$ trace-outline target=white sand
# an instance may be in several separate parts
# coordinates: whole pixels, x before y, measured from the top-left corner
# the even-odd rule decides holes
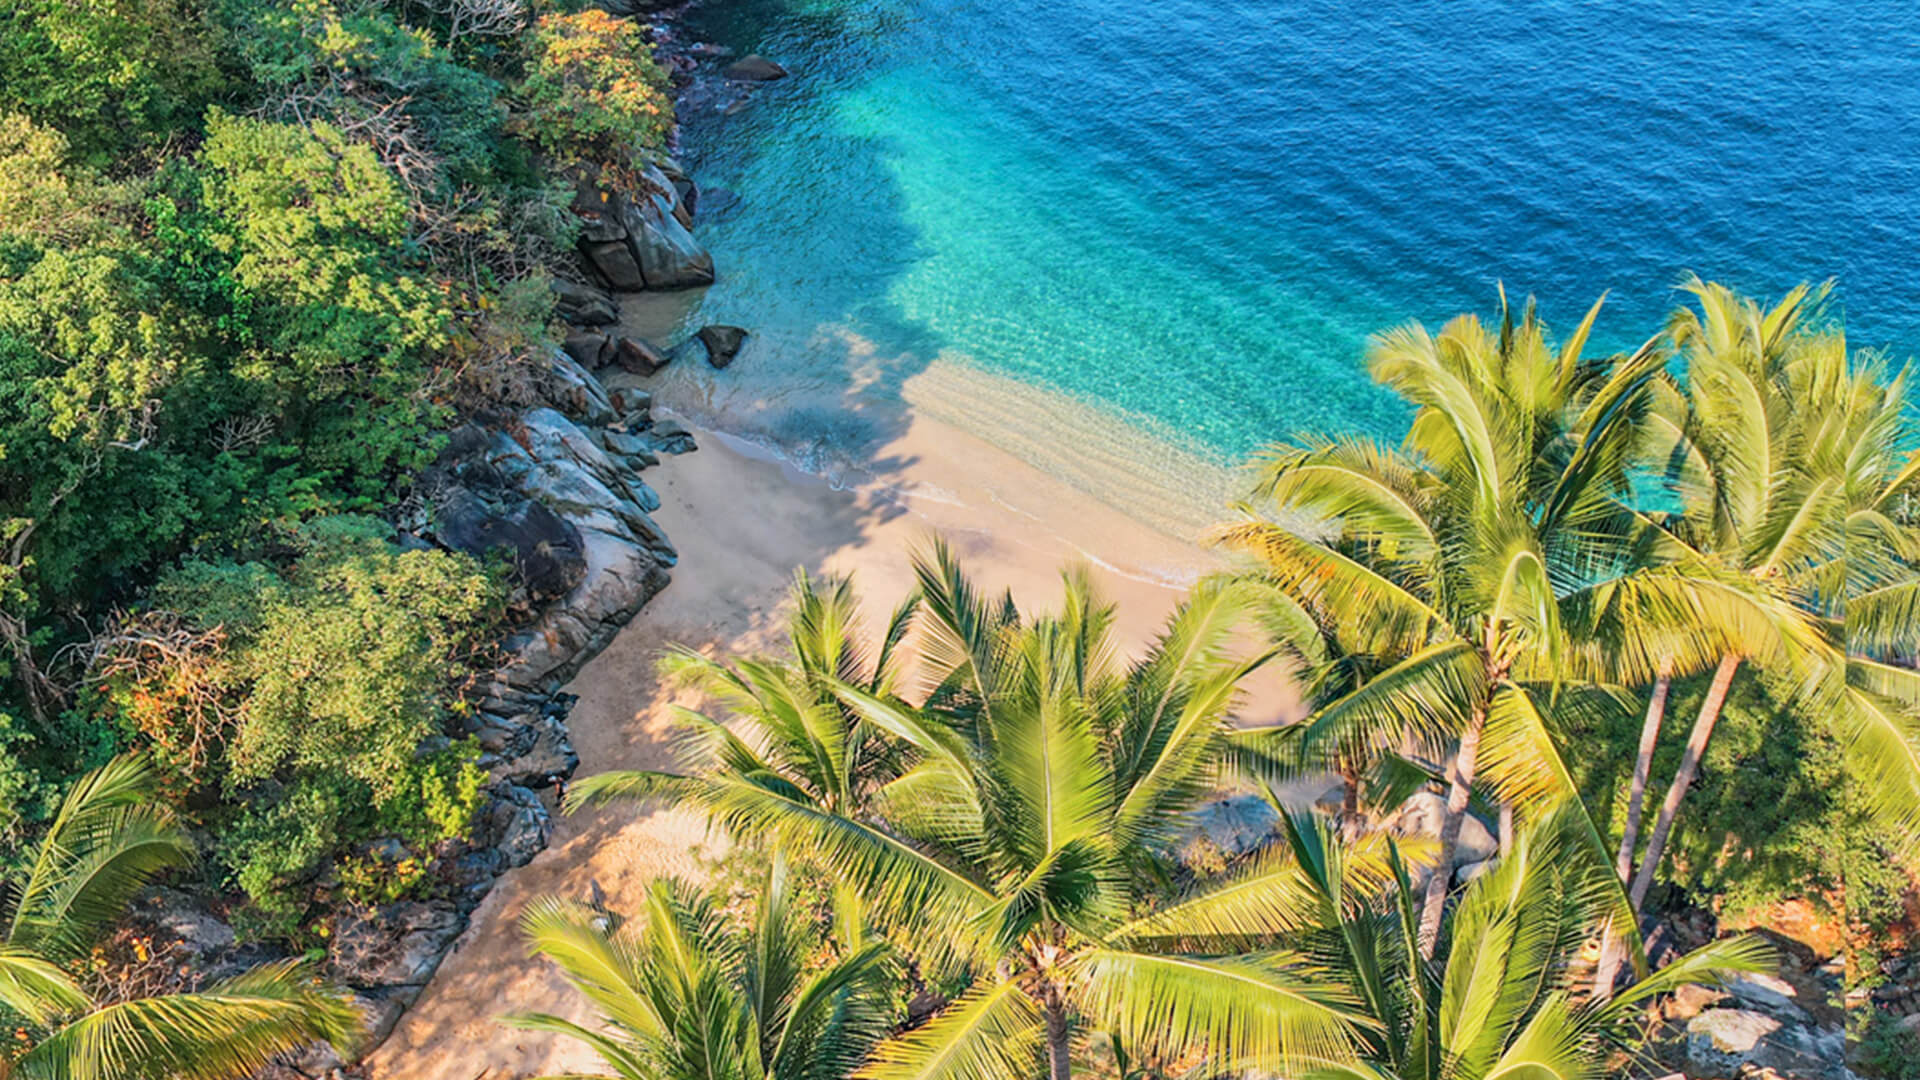
[[[785,588],[797,567],[819,574],[856,572],[869,624],[883,618],[912,583],[907,553],[935,532],[945,535],[985,587],[1013,589],[1025,608],[1053,607],[1062,563],[1086,559],[1120,610],[1118,632],[1131,648],[1146,641],[1179,595],[1179,586],[1219,564],[1198,546],[1147,527],[973,436],[919,414],[881,457],[891,463],[883,476],[843,491],[705,431],[698,452],[670,460],[645,475],[664,500],[657,517],[682,554],[673,582],[571,685],[581,698],[569,722],[585,775],[611,768],[671,767],[664,740],[670,696],[653,678],[652,661],[666,643],[686,643],[721,655],[773,651]],[[500,1080],[569,1071],[600,1072],[593,1055],[565,1039],[503,1028],[495,1018],[513,1011],[544,1011],[591,1023],[592,1014],[545,962],[528,959],[514,922],[528,899],[549,893],[583,898],[596,880],[615,910],[632,910],[639,891],[654,875],[693,872],[692,849],[723,850],[698,819],[684,811],[613,808],[558,821],[550,848],[497,884],[421,999],[369,1061],[381,1080]],[[1254,685],[1248,721],[1290,715],[1295,703],[1277,673]]]

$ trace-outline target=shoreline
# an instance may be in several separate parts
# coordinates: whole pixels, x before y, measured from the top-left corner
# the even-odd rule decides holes
[[[1054,606],[1062,564],[1081,557],[1118,610],[1118,635],[1130,650],[1143,647],[1185,589],[1167,571],[1197,576],[1218,565],[1218,556],[1130,519],[988,442],[929,417],[915,416],[886,452],[906,462],[884,479],[837,486],[738,439],[695,427],[700,448],[648,473],[663,502],[656,516],[682,554],[674,579],[565,689],[580,696],[567,723],[585,775],[616,768],[672,768],[669,740],[672,707],[696,702],[660,686],[652,660],[666,644],[683,643],[723,657],[776,650],[785,590],[793,572],[855,575],[869,629],[913,583],[907,553],[935,531],[944,534],[985,589],[1009,589],[1029,609]],[[587,896],[597,884],[613,910],[631,909],[655,875],[699,878],[703,859],[723,855],[726,846],[691,811],[622,805],[556,818],[547,850],[499,879],[425,991],[366,1063],[373,1077],[399,1080],[429,1075],[498,1080],[594,1067],[592,1053],[566,1039],[506,1028],[498,1018],[516,1011],[542,1011],[591,1023],[591,1005],[564,984],[551,964],[528,957],[516,924],[523,906],[538,895]],[[1254,721],[1292,714],[1295,702],[1277,670],[1250,686],[1247,716]]]
[[[1085,563],[1117,609],[1118,638],[1129,651],[1142,648],[1192,582],[1226,562],[1197,543],[1202,531],[1225,514],[1233,473],[1182,447],[1176,437],[1058,392],[990,372],[944,352],[880,402],[856,394],[866,342],[845,329],[821,326],[847,348],[846,391],[828,395],[852,427],[881,435],[840,445],[823,436],[802,447],[778,437],[783,407],[821,415],[817,400],[787,400],[753,376],[752,337],[738,367],[722,373],[688,357],[647,378],[606,369],[598,373],[607,390],[644,389],[661,417],[672,416],[693,432],[700,448],[645,472],[662,505],[653,515],[680,557],[671,581],[555,693],[578,696],[564,724],[581,776],[621,768],[672,769],[672,709],[699,703],[658,684],[652,661],[670,643],[730,656],[777,650],[785,593],[794,573],[855,576],[869,630],[913,585],[909,554],[937,534],[951,544],[984,589],[1009,590],[1030,611],[1055,606],[1063,568]],[[528,956],[518,928],[519,913],[536,896],[603,897],[612,910],[632,910],[649,882],[662,875],[698,880],[729,845],[694,813],[669,807],[609,807],[570,816],[559,813],[551,788],[539,800],[554,809],[545,849],[495,880],[421,992],[361,1065],[374,1080],[437,1076],[498,1080],[599,1068],[597,1056],[571,1040],[508,1028],[500,1020],[514,1012],[547,1012],[591,1025],[595,1014],[550,963]],[[617,296],[620,324],[607,329],[664,345],[693,331],[702,292],[642,292]],[[1298,713],[1286,676],[1270,669],[1250,684],[1248,718],[1264,721]]]

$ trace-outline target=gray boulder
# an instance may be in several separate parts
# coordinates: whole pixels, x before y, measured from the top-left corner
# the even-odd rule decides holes
[[[619,317],[617,308],[611,296],[596,287],[555,278],[549,283],[556,297],[555,310],[563,320],[576,326],[601,326],[616,323]]]
[[[546,845],[551,833],[551,815],[536,793],[524,787],[510,786],[489,807],[487,821],[491,847],[498,851],[508,867],[522,866],[531,861]]]
[[[675,214],[677,197],[654,190],[625,202],[623,221],[629,232],[628,241],[645,288],[657,290],[673,290],[712,284],[715,278],[712,256],[701,246]],[[667,193],[672,191],[670,184],[665,184]]]
[[[605,334],[593,332],[569,334],[563,341],[563,349],[574,361],[584,368],[590,369],[602,366],[606,363],[612,350],[612,340]]]
[[[713,283],[715,275],[712,257],[691,234],[692,212],[682,195],[696,190],[677,165],[670,161],[649,165],[632,191],[610,192],[583,185],[572,206],[584,225],[577,244],[584,259],[613,289],[623,291],[680,289]]]
[[[447,947],[463,928],[465,920],[458,910],[447,904],[406,901],[375,909],[354,908],[336,918],[328,958],[338,980],[359,989],[425,985],[438,967]]]
[[[579,765],[579,757],[570,743],[567,730],[557,719],[549,716],[536,716],[524,731],[529,736],[523,749],[494,767],[491,772],[494,779],[523,787],[535,789],[551,786],[572,775]]]
[[[722,73],[725,78],[736,81],[772,81],[786,77],[790,73],[780,65],[758,54],[749,54],[729,64],[724,68]]]
[[[543,389],[547,400],[570,417],[592,425],[605,425],[619,418],[603,385],[565,350],[556,348],[552,354]]]
[[[644,437],[649,448],[658,453],[680,454],[690,452],[697,448],[694,438],[687,428],[678,421],[668,418],[656,419]]]
[[[646,435],[607,430],[599,434],[603,446],[609,455],[620,458],[636,471],[658,465],[660,460]],[[643,500],[642,507],[651,512],[659,506],[646,506]],[[645,484],[635,484],[636,495],[640,494],[638,488]],[[653,497],[657,505],[657,494]]]
[[[696,335],[706,350],[709,363],[716,369],[725,369],[732,363],[749,333],[744,328],[728,325],[709,325],[700,329]]]
[[[1732,1078],[1765,1069],[1800,1080],[1852,1080],[1852,1073],[1844,1066],[1845,1034],[1838,1028],[1822,1028],[1786,1021],[1760,1010],[1712,1007],[1696,1015],[1687,1023],[1686,1050],[1688,1073],[1696,1078]]]
[[[581,252],[612,288],[621,291],[641,291],[647,287],[647,281],[628,237],[618,241],[595,243],[582,238],[579,242]]]
[[[1399,836],[1438,839],[1445,819],[1446,798],[1436,792],[1421,791],[1408,798],[1386,822],[1388,830]],[[1455,867],[1486,861],[1498,853],[1498,844],[1490,829],[1470,812],[1463,820],[1456,848]]]
[[[515,578],[535,602],[564,595],[578,584],[587,570],[579,530],[542,503],[513,493],[498,502],[488,502],[467,487],[454,487],[438,499],[434,507],[432,533],[445,547],[483,557],[495,551],[506,551]]]
[[[1797,991],[1792,984],[1781,978],[1763,973],[1751,973],[1728,980],[1725,985],[1728,992],[1744,1006],[1766,1012],[1777,1017],[1805,1022],[1811,1018],[1796,1001]]]

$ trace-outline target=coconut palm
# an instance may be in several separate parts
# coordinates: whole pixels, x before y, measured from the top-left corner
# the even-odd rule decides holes
[[[737,927],[706,895],[667,880],[651,884],[638,917],[624,922],[598,908],[551,898],[532,903],[521,920],[535,953],[549,958],[604,1015],[598,1029],[542,1013],[508,1018],[517,1027],[565,1034],[590,1045],[621,1080],[839,1080],[851,1074],[873,1044],[887,1033],[888,948],[867,938],[855,906],[841,904],[832,941],[823,941],[810,925],[812,913],[793,906],[785,864],[776,858],[748,925]]]
[[[1061,611],[1024,616],[1010,597],[990,598],[974,587],[942,544],[914,565],[924,600],[917,622],[926,696],[917,707],[837,681],[840,700],[914,752],[912,766],[872,794],[867,815],[828,811],[774,773],[715,772],[680,790],[708,807],[736,835],[761,835],[824,863],[913,936],[925,956],[971,980],[968,988],[926,1024],[879,1045],[863,1077],[988,1078],[1070,1075],[1077,1031],[1150,1032],[1154,1047],[1174,1055],[1206,1049],[1216,1060],[1267,1064],[1341,1059],[1360,1037],[1343,991],[1324,985],[1309,958],[1275,947],[1228,955],[1115,946],[1109,935],[1143,907],[1190,810],[1213,788],[1226,762],[1229,720],[1239,684],[1266,656],[1241,657],[1232,646],[1253,602],[1251,587],[1231,582],[1202,584],[1177,611],[1143,658],[1122,664],[1111,633],[1113,614],[1081,572],[1068,573]],[[588,795],[633,791],[611,780]]]
[[[1907,372],[1889,380],[1875,362],[1852,362],[1839,329],[1807,328],[1825,292],[1801,285],[1768,310],[1727,288],[1695,279],[1685,286],[1699,304],[1673,317],[1669,330],[1687,362],[1685,381],[1664,375],[1655,385],[1649,440],[1678,509],[1648,515],[1671,559],[1692,574],[1737,580],[1770,603],[1777,624],[1806,623],[1816,634],[1793,633],[1794,661],[1759,672],[1800,714],[1824,723],[1855,753],[1856,772],[1893,829],[1910,848],[1920,826],[1920,734],[1912,707],[1920,701],[1920,682],[1910,669],[1885,662],[1894,654],[1911,654],[1920,537],[1904,518],[1903,503],[1920,468],[1905,420]],[[1753,652],[1735,647],[1718,657],[1675,771],[1633,870],[1652,762],[1668,692],[1668,679],[1656,681],[1642,729],[1616,864],[1636,913],[1645,900],[1679,812],[1736,677]],[[1601,988],[1611,984],[1612,954],[1600,970]]]
[[[190,862],[192,846],[170,811],[156,797],[156,776],[143,759],[124,756],[81,778],[66,796],[19,882],[0,895],[0,1004],[44,1032],[23,1054],[0,1062],[0,1078],[82,1080],[224,1080],[249,1074],[281,1051],[324,1039],[345,1050],[357,1039],[360,1017],[348,998],[319,986],[309,965],[296,961],[267,964],[193,992],[100,1003],[70,974],[103,932],[123,916],[131,899],[158,872]]]
[[[764,784],[781,783],[792,794],[827,812],[863,813],[872,794],[900,775],[912,753],[843,700],[836,688],[849,686],[880,701],[893,702],[901,673],[900,645],[920,600],[911,594],[891,614],[871,656],[859,637],[859,603],[850,578],[831,578],[819,583],[801,571],[790,588],[786,629],[791,654],[784,658],[755,657],[725,663],[682,646],[670,647],[658,666],[665,681],[698,690],[727,708],[734,726],[694,709],[675,708],[683,738],[678,751],[689,767],[685,774],[642,771],[608,772],[581,781],[572,792],[574,802],[617,796],[687,795],[707,779],[722,777]]]
[[[1529,305],[1516,323],[1503,297],[1498,329],[1461,315],[1434,336],[1416,323],[1375,338],[1368,357],[1372,375],[1416,407],[1408,434],[1398,447],[1363,438],[1308,438],[1271,448],[1255,460],[1255,499],[1216,536],[1228,548],[1256,556],[1263,576],[1352,652],[1373,658],[1378,673],[1346,695],[1322,705],[1314,721],[1321,739],[1354,752],[1387,753],[1415,746],[1444,761],[1447,802],[1436,867],[1422,901],[1421,932],[1428,949],[1437,941],[1460,829],[1476,781],[1485,771],[1503,799],[1523,803],[1572,790],[1549,735],[1552,710],[1596,705],[1581,681],[1642,686],[1655,678],[1654,661],[1692,663],[1716,654],[1717,628],[1737,617],[1705,618],[1704,610],[1747,606],[1739,591],[1701,585],[1641,562],[1619,502],[1630,490],[1629,464],[1646,387],[1665,360],[1652,341],[1629,356],[1595,359],[1583,351],[1600,305],[1556,349]]]
[[[1766,945],[1756,937],[1720,941],[1682,957],[1607,1002],[1584,999],[1579,988],[1580,949],[1609,917],[1617,887],[1588,842],[1583,814],[1565,803],[1533,818],[1495,868],[1473,880],[1444,915],[1438,947],[1430,958],[1421,937],[1412,888],[1397,852],[1389,850],[1390,875],[1383,889],[1374,873],[1354,874],[1355,857],[1374,862],[1373,852],[1340,843],[1320,819],[1282,811],[1287,843],[1274,857],[1292,870],[1258,897],[1267,922],[1325,965],[1327,976],[1351,988],[1365,1023],[1354,1061],[1324,1066],[1317,1075],[1386,1080],[1476,1080],[1506,1076],[1598,1078],[1610,1049],[1632,1049],[1645,1002],[1680,985],[1769,967]],[[1177,940],[1222,949],[1246,942],[1236,927],[1258,921],[1237,910],[1252,901],[1231,882],[1199,893],[1121,929],[1116,936],[1130,941]]]

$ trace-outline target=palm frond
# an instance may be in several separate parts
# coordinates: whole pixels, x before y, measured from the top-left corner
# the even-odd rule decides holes
[[[69,792],[39,846],[25,882],[17,896],[5,942],[59,958],[83,953],[94,933],[121,917],[132,897],[158,872],[190,862],[194,849],[169,809],[155,798],[156,775],[143,757],[123,756],[80,778]]]
[[[1375,1024],[1358,1010],[1356,997],[1329,972],[1292,953],[1274,951],[1215,958],[1164,955],[1093,948],[1081,958],[1082,1011],[1101,1028],[1119,1033],[1128,1042],[1170,1058],[1205,1052],[1216,1069],[1309,1070],[1317,1063],[1354,1061],[1361,1031]]]
[[[90,1004],[87,995],[60,966],[30,950],[14,946],[0,945],[0,1005],[35,1022],[44,1022],[54,1016],[80,1011]]]
[[[977,984],[925,1025],[907,1031],[877,1046],[870,1062],[855,1074],[856,1080],[1027,1080],[1041,1073],[1042,1022],[1040,1012],[1016,982],[1009,980]]]
[[[326,1041],[351,1054],[359,1035],[360,1015],[348,996],[320,987],[310,966],[296,960],[264,965],[198,992],[136,999],[95,1010],[53,1033],[16,1061],[15,1076],[28,1080],[123,1080],[140,1077],[174,1080],[229,1080],[263,1067],[273,1055],[316,1041]]]
[[[611,931],[602,912],[575,902],[545,896],[530,902],[521,917],[521,929],[532,953],[554,961],[568,982],[592,1001],[617,1027],[642,1038],[664,1035],[668,1023],[647,994],[646,983],[647,958],[642,943],[631,934]]]

